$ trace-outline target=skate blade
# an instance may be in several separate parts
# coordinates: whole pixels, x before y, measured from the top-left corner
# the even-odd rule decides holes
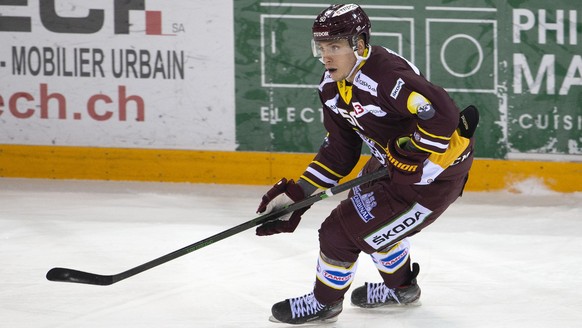
[[[351,305],[357,308],[366,309],[382,309],[397,308],[418,307],[422,305],[421,301],[419,300],[413,302],[405,304],[385,304],[365,306],[362,306],[351,303]]]
[[[303,325],[315,325],[320,324],[333,323],[337,321],[338,320],[338,316],[337,315],[335,316],[330,318],[324,319],[320,319],[316,320],[308,321],[302,324]],[[287,323],[280,321],[274,317],[270,315],[269,320],[271,322],[278,323],[282,323],[287,324]]]

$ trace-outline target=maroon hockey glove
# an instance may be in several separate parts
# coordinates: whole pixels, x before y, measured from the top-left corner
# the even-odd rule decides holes
[[[406,143],[409,142],[409,138],[405,137],[389,142],[387,152],[388,157],[387,162],[388,169],[391,179],[394,183],[408,185],[416,183],[421,180],[423,169],[423,164],[430,154],[419,150],[407,150]]]
[[[302,188],[292,180],[282,179],[273,186],[262,198],[262,200],[257,210],[257,213],[266,214],[283,208],[288,205],[301,200],[305,198],[305,194]],[[309,206],[285,215],[275,220],[263,224],[256,229],[256,234],[260,236],[265,236],[285,232],[290,233],[294,231],[300,222],[301,216],[304,212],[308,210]]]

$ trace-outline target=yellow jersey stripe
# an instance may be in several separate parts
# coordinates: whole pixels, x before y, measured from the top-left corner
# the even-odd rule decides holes
[[[344,176],[337,173],[332,170],[320,162],[318,161],[312,161],[312,163],[317,165],[326,171],[340,179],[344,177]]]

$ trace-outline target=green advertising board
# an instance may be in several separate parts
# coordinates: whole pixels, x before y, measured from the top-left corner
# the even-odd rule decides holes
[[[559,0],[549,2],[541,0],[477,0],[399,1],[369,1],[358,3],[366,10],[372,23],[372,44],[385,46],[397,52],[418,66],[429,80],[445,88],[461,108],[473,103],[480,109],[481,120],[477,134],[476,156],[490,158],[515,158],[568,160],[579,161],[582,157],[582,8],[579,1]],[[317,95],[317,86],[324,69],[318,59],[312,56],[310,46],[311,26],[315,17],[328,4],[313,4],[307,1],[277,2],[238,0],[234,2],[235,30],[236,120],[238,151],[315,152],[319,148],[325,133],[321,123],[322,108]]]

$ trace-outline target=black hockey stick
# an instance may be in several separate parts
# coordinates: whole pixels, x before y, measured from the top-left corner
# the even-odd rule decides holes
[[[46,278],[51,281],[78,283],[104,286],[113,284],[125,279],[202,248],[251,228],[276,219],[294,211],[311,205],[319,201],[362,184],[382,177],[388,174],[387,169],[383,168],[381,170],[367,174],[320,192],[280,210],[263,215],[214,235],[185,247],[118,274],[110,275],[103,275],[97,274],[65,268],[53,268],[47,272]]]

